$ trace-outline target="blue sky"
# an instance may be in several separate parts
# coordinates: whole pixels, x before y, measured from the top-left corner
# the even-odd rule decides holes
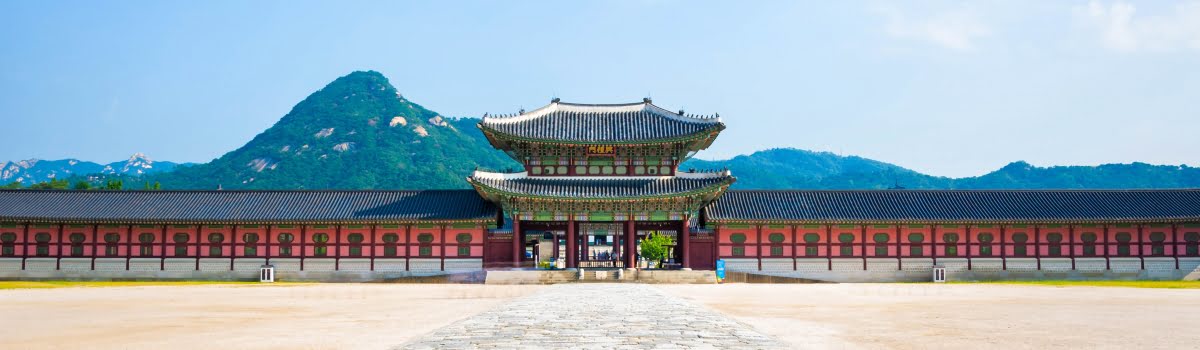
[[[298,101],[335,78],[355,70],[380,70],[408,98],[447,116],[477,116],[542,106],[554,96],[573,102],[610,103],[637,101],[648,95],[663,107],[697,113],[720,113],[729,127],[701,159],[722,158],[773,147],[796,147],[878,159],[936,175],[973,177],[1020,159],[1038,165],[1087,165],[1121,162],[1200,165],[1200,1],[1166,2],[1081,1],[866,2],[533,1],[435,2],[47,2],[0,3],[0,93],[0,160],[77,158],[108,163],[139,151],[161,160],[205,162],[235,148],[274,123]]]

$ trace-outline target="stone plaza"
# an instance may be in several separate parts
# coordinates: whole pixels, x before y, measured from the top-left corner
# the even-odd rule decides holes
[[[1200,340],[1192,328],[1200,322],[1200,294],[1193,289],[1159,289],[1108,287],[1061,287],[985,284],[711,284],[571,283],[551,285],[357,284],[198,285],[0,290],[0,349],[89,349],[408,349],[441,348],[716,349],[794,348],[811,349],[1023,349],[1126,348],[1161,349],[1194,347]]]

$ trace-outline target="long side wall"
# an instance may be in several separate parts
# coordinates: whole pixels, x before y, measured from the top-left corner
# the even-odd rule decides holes
[[[0,279],[256,279],[261,266],[269,263],[275,267],[279,278],[285,280],[365,280],[435,275],[482,270],[485,225],[480,223],[435,223],[355,225],[145,225],[0,223]]]
[[[966,280],[1013,279],[1199,279],[1200,273],[1200,223],[1152,224],[973,224],[969,225],[925,224],[725,224],[712,226],[718,239],[713,254],[726,262],[727,270],[845,282],[928,281],[934,264],[944,266],[950,279]]]

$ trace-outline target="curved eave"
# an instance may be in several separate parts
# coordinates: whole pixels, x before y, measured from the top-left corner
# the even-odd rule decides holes
[[[535,138],[525,137],[499,131],[481,123],[477,124],[494,148],[507,149],[510,141],[516,141],[530,143],[547,144],[596,145],[652,145],[674,143],[688,143],[698,140],[705,141],[694,146],[693,150],[703,150],[710,146],[717,133],[725,129],[725,124],[718,122],[707,128],[693,133],[667,138],[621,141],[585,141]]]
[[[467,177],[467,181],[485,198],[493,198],[490,194],[496,194],[506,197],[513,197],[572,202],[624,201],[668,199],[709,193],[714,194],[718,194],[727,189],[730,185],[737,180],[731,176],[717,183],[689,191],[650,195],[640,196],[628,196],[593,198],[582,198],[574,196],[552,196],[528,193],[509,191],[490,186],[478,181],[471,177]]]

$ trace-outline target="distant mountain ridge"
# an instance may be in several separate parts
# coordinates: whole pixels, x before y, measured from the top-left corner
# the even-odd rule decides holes
[[[56,179],[64,179],[73,176],[84,176],[97,174],[104,175],[126,175],[137,176],[171,171],[180,165],[187,165],[191,163],[178,163],[166,161],[155,161],[141,153],[136,153],[126,160],[103,164],[75,159],[49,160],[32,159],[16,161],[0,162],[0,183],[19,182],[26,185]]]
[[[1121,164],[1108,164],[1096,166],[1067,166],[1037,167],[1021,161],[1011,163],[1000,169],[978,177],[955,178],[931,176],[891,164],[855,156],[841,156],[827,152],[817,152],[787,148],[780,148],[761,151],[724,160],[706,160],[690,159],[680,167],[685,170],[690,168],[703,169],[729,168],[738,179],[733,188],[748,189],[880,189],[896,188],[919,189],[1134,189],[1157,188],[1200,188],[1200,168],[1186,166],[1152,165],[1143,163]]]
[[[478,118],[448,118],[406,99],[377,71],[360,71],[338,78],[298,103],[278,122],[237,149],[205,164],[180,164],[150,160],[139,153],[127,160],[104,165],[71,159],[53,161],[33,160],[0,163],[0,181],[29,184],[55,178],[101,174],[117,175],[131,183],[161,183],[164,189],[436,189],[469,188],[464,178],[476,167],[519,170],[520,165],[501,152],[493,149],[477,127]],[[1036,167],[1024,162],[1015,162],[993,172],[978,177],[952,178],[927,175],[886,162],[866,158],[780,147],[722,160],[690,159],[681,165],[681,170],[729,168],[738,179],[734,189],[1069,189],[1200,188],[1200,169],[1187,166],[1151,165],[1142,163],[1077,166]]]

